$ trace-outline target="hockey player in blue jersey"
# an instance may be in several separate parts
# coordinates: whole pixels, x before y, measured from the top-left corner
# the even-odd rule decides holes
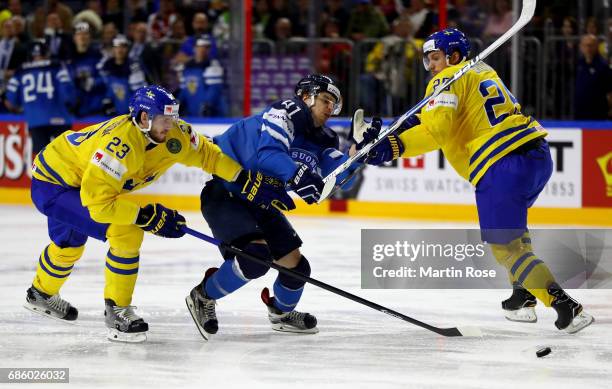
[[[294,98],[275,102],[260,113],[237,122],[221,135],[214,138],[215,143],[227,154],[247,168],[258,169],[287,183],[289,188],[310,204],[318,201],[323,185],[322,178],[349,157],[338,151],[339,137],[325,124],[331,116],[339,114],[342,107],[341,93],[333,81],[326,76],[309,75],[297,83]],[[247,252],[308,276],[311,272],[309,261],[299,250],[302,241],[285,216],[274,209],[264,210],[251,206],[235,196],[241,188],[214,178],[206,184],[201,195],[202,212],[215,237]],[[208,268],[203,281],[195,287],[186,298],[187,306],[202,336],[207,339],[219,329],[215,309],[216,301],[243,286],[249,281],[263,276],[269,268],[223,251],[224,261],[219,268]],[[316,316],[295,310],[304,289],[304,282],[279,272],[273,286],[274,298],[266,287],[260,296],[268,308],[268,316],[274,330],[287,332],[318,333]],[[352,184],[350,179],[345,185]]]
[[[17,112],[22,108],[32,140],[32,152],[34,156],[41,150],[53,139],[72,127],[72,118],[68,108],[76,99],[76,91],[66,68],[58,62],[50,60],[48,56],[48,48],[43,40],[34,40],[30,46],[31,61],[24,64],[8,82],[5,104],[9,110]]]
[[[181,71],[179,71],[180,87],[180,91],[178,97],[185,115],[190,116],[222,117],[227,115],[227,104],[223,92],[223,68],[216,59],[210,59],[211,42],[208,39],[200,38],[195,41],[194,58],[186,63]]]
[[[144,73],[141,69],[139,64],[129,59],[128,54],[129,41],[123,35],[119,35],[112,40],[113,50],[113,57],[108,58],[98,64],[98,68],[103,77],[106,87],[106,95],[104,102],[106,114],[127,114],[129,111],[129,102],[135,91],[142,87],[146,84]]]

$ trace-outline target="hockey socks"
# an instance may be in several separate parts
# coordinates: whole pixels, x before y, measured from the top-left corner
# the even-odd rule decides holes
[[[280,272],[273,286],[274,294],[274,306],[284,312],[288,312],[294,310],[300,299],[304,288],[304,281],[300,280]],[[297,266],[291,270],[307,276],[310,276],[311,271],[308,260],[302,255],[301,259]]]
[[[233,259],[229,260],[226,260],[212,276],[208,278],[204,286],[205,295],[209,298],[216,300],[229,294],[240,288],[249,281],[243,274],[237,261]]]

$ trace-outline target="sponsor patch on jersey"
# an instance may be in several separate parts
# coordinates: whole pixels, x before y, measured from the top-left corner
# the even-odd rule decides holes
[[[175,138],[172,138],[167,141],[166,142],[166,146],[169,152],[173,154],[177,154],[181,151],[182,147],[182,146],[179,140]]]
[[[99,149],[93,154],[90,163],[94,164],[104,171],[108,175],[117,180],[121,180],[123,175],[127,172],[127,168],[123,165],[116,159],[115,159],[110,155]]]
[[[452,108],[456,110],[458,105],[458,99],[457,95],[448,93],[443,93],[439,95],[433,100],[429,101],[429,103],[425,106],[425,110],[428,111],[434,109],[438,107],[447,107]]]

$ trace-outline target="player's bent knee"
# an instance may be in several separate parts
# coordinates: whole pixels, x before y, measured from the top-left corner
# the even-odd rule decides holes
[[[282,285],[290,289],[296,290],[301,288],[304,286],[305,282],[289,275],[283,273],[279,273],[279,280]],[[302,255],[300,261],[297,266],[291,269],[292,270],[308,277],[310,276],[311,272],[309,261]]]
[[[269,269],[269,267],[251,260],[243,258],[242,256],[237,256],[237,261],[241,271],[245,278],[249,279],[249,280],[258,278],[266,274]],[[270,262],[272,261],[272,254],[267,244],[249,242],[242,249],[243,251]]]
[[[84,245],[77,247],[58,247],[55,243],[51,243],[48,248],[48,255],[53,261],[64,264],[72,264],[79,260],[83,254],[85,246]]]
[[[123,225],[111,224],[107,231],[107,236],[111,249],[115,255],[130,256],[138,255],[144,236],[144,231],[135,225]]]

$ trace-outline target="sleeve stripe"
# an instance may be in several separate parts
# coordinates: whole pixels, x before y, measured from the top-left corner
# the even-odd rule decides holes
[[[284,136],[278,132],[268,126],[264,125],[262,129],[262,131],[267,132],[269,133],[271,137],[283,143],[288,150],[290,147],[288,139]]]
[[[263,120],[264,126],[266,126],[274,130],[280,134],[284,134],[286,138],[288,138],[293,143],[294,137],[288,130],[283,127],[279,126],[279,125],[264,118]]]

